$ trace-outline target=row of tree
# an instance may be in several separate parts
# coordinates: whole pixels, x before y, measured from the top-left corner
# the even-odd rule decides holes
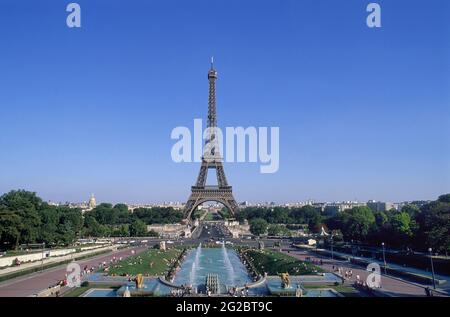
[[[238,216],[239,220],[248,219],[250,224],[250,230],[255,234],[263,234],[284,233],[284,229],[269,224],[291,224],[306,224],[310,232],[317,233],[324,227],[327,231],[331,232],[336,239],[340,239],[374,245],[379,245],[380,242],[385,242],[392,246],[400,248],[412,248],[425,250],[430,247],[437,251],[445,253],[450,251],[450,194],[441,196],[435,201],[420,206],[414,205],[406,205],[399,211],[395,210],[383,211],[374,211],[365,206],[355,207],[332,216],[323,215],[320,210],[310,206],[306,206],[299,208],[284,208],[280,207],[274,208],[247,208],[241,211]]]
[[[248,207],[239,211],[235,217],[241,222],[246,219],[248,220],[257,219],[264,219],[267,223],[274,224],[306,224],[311,231],[318,229],[323,222],[324,218],[318,209],[308,205],[298,208],[276,207],[272,208],[252,207]]]
[[[83,219],[80,209],[71,209],[67,207],[61,207],[51,206],[41,200],[35,193],[20,190],[18,191],[12,191],[0,197],[0,248],[14,248],[21,244],[40,243],[44,242],[48,245],[70,244],[75,238],[79,236],[83,228]]]
[[[171,208],[140,208],[131,213],[126,205],[122,204],[113,205],[109,204],[101,204],[92,210],[82,213],[81,209],[50,205],[37,196],[36,193],[22,190],[8,192],[0,197],[0,249],[16,248],[21,244],[45,243],[49,246],[66,245],[73,243],[77,238],[118,236],[123,237],[152,235],[156,233],[147,231],[147,224],[153,224],[179,222],[183,217],[182,213]]]
[[[412,205],[404,206],[401,211],[392,210],[375,212],[367,207],[356,207],[339,213],[333,216],[325,216],[317,209],[311,206],[306,206],[299,208],[285,208],[281,207],[267,208],[254,207],[242,209],[237,215],[238,221],[249,220],[251,231],[255,234],[285,235],[292,224],[303,224],[312,232],[320,232],[321,226],[333,233],[336,239],[341,238],[347,241],[354,240],[362,243],[378,245],[382,241],[397,247],[410,247],[423,250],[431,246],[435,251],[450,252],[450,194],[440,196],[437,200],[420,206]],[[183,217],[182,213],[172,208],[137,208],[132,214],[124,204],[101,204],[83,215],[81,210],[62,206],[52,206],[44,202],[34,193],[22,190],[8,192],[0,197],[0,248],[13,248],[20,244],[39,243],[44,242],[48,245],[66,245],[81,237],[99,237],[118,236],[125,237],[155,234],[147,231],[147,224],[176,223],[181,221]],[[279,226],[284,223],[288,226]]]
[[[264,219],[260,218],[257,218],[250,220],[249,224],[251,233],[255,235],[262,235],[267,234],[270,236],[281,236],[286,237],[291,235],[291,231],[287,228],[287,226],[279,224],[270,224]]]

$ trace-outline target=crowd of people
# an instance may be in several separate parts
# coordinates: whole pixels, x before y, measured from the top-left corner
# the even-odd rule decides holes
[[[247,287],[240,289],[240,290],[235,287],[232,287],[228,292],[229,295],[235,297],[244,297],[248,296],[249,290]]]
[[[82,272],[81,273],[82,277],[92,273],[97,272],[95,271],[109,272],[110,268],[112,267],[119,262],[122,261],[122,257],[118,257],[113,256],[110,260],[109,262],[104,261],[99,263],[97,266],[87,267],[89,266],[85,265]]]

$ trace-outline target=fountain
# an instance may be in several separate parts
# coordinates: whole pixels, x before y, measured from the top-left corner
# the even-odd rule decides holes
[[[190,250],[180,268],[175,275],[173,283],[177,285],[191,285],[193,292],[207,293],[206,286],[207,276],[214,276],[215,280],[217,276],[218,294],[227,294],[228,288],[237,287],[242,287],[252,281],[245,267],[234,250],[229,250],[224,246],[217,248],[204,248],[198,245],[197,249]]]
[[[200,257],[202,249],[201,247],[201,243],[200,243],[196,250],[195,257],[193,261],[190,273],[190,284],[193,288],[196,283],[197,273],[197,271],[199,267]]]
[[[206,284],[206,291],[208,295],[214,294],[218,294],[220,293],[219,278],[217,274],[207,274],[206,279],[205,286]]]
[[[168,280],[164,277],[154,278],[144,278],[141,274],[137,275],[133,282],[124,277],[108,277],[108,279],[115,279],[122,281],[122,286],[116,292],[109,289],[93,289],[83,296],[89,297],[126,296],[170,296],[199,293],[213,295],[217,294],[222,296],[226,294],[234,295],[239,294],[253,296],[263,296],[268,295],[296,297],[335,297],[341,295],[332,289],[325,286],[341,281],[338,277],[330,272],[322,275],[290,276],[289,272],[282,273],[277,276],[259,276],[257,281],[253,281],[246,268],[235,250],[226,248],[225,242],[217,247],[210,247],[202,248],[201,243],[195,248],[188,251],[181,264],[173,276],[173,280]],[[310,289],[309,285],[314,285],[314,289]],[[317,286],[324,286],[324,288],[317,289]]]
[[[222,244],[222,254],[227,271],[227,282],[230,286],[234,286],[235,283],[234,278],[235,274],[234,269],[232,265],[224,242]]]

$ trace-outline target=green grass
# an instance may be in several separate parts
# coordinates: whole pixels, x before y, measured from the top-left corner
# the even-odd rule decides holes
[[[346,297],[361,297],[361,295],[357,289],[350,285],[344,285],[346,284],[342,285],[326,285],[328,286],[320,285],[302,285],[307,289],[317,289],[330,288],[340,293]]]
[[[182,249],[174,248],[164,251],[156,249],[152,249],[135,256],[122,260],[109,269],[109,275],[125,275],[127,274],[133,276],[140,273],[145,275],[156,276],[165,275],[173,265],[174,261],[178,259],[182,251]]]
[[[90,284],[87,286],[76,287],[63,294],[63,297],[79,297],[83,294],[90,289],[98,288],[99,289],[117,289],[120,287],[118,286],[107,285],[99,284]]]
[[[321,268],[310,263],[301,261],[295,258],[280,252],[268,250],[247,250],[246,253],[249,261],[251,261],[256,270],[261,273],[267,272],[270,275],[276,275],[287,272],[291,275],[306,275],[324,272]]]
[[[90,289],[94,287],[92,286],[84,286],[82,287],[76,287],[63,294],[63,297],[79,297],[84,293]],[[101,286],[101,288],[106,288],[103,286]]]

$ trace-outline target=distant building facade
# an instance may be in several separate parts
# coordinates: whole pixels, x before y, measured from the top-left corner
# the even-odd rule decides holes
[[[91,196],[89,200],[88,207],[89,209],[93,209],[97,206],[96,199],[94,195],[95,194],[91,194]]]
[[[392,209],[396,209],[396,205],[392,203],[388,202],[384,202],[371,200],[372,201],[367,202],[367,206],[374,212],[384,212]]]
[[[157,233],[158,233],[159,237],[163,238],[176,239],[182,237],[186,237],[186,238],[190,237],[191,233],[191,228],[189,225],[177,224],[154,224],[152,225],[147,225],[147,231],[153,231]]]

